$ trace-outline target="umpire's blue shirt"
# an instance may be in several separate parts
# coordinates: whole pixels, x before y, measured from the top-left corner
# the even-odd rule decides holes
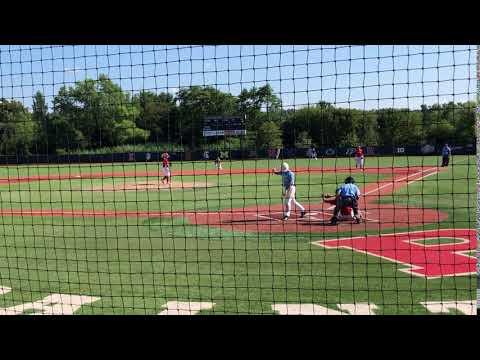
[[[277,175],[281,175],[282,177],[282,183],[285,189],[288,189],[290,186],[295,185],[295,175],[292,171],[288,170],[289,171],[284,171],[276,172]]]
[[[356,198],[360,197],[360,191],[356,184],[348,183],[342,185],[337,189],[337,193],[343,198],[351,197]]]

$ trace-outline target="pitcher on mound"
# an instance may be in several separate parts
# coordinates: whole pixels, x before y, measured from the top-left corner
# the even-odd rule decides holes
[[[364,170],[364,160],[365,158],[363,150],[361,146],[358,146],[355,151],[355,154],[356,168],[360,168],[360,169]]]
[[[165,180],[167,185],[171,185],[171,180],[170,164],[169,160],[170,156],[167,151],[166,149],[165,149],[161,156],[162,160],[162,167],[163,177],[161,181],[163,185],[164,183],[165,185]]]
[[[280,171],[274,168],[273,171],[274,174],[282,176],[282,187],[283,203],[284,213],[283,220],[286,221],[290,216],[291,211],[291,207],[292,201],[301,211],[301,218],[304,218],[306,214],[305,208],[296,200],[295,196],[296,192],[295,179],[295,174],[289,170],[289,166],[286,162],[282,163]]]

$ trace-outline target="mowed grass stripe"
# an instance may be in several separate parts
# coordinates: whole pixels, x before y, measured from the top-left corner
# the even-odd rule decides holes
[[[215,308],[201,313],[272,313],[272,303],[314,303],[334,309],[338,303],[346,304],[364,302],[377,304],[379,314],[428,314],[420,302],[476,299],[476,275],[428,280],[410,276],[399,271],[402,265],[342,249],[327,250],[311,245],[312,241],[351,234],[264,234],[233,232],[218,228],[192,225],[182,218],[107,218],[25,217],[3,216],[0,221],[0,285],[13,289],[8,294],[0,296],[0,308],[38,300],[55,292],[101,297],[99,301],[81,308],[78,314],[158,314],[167,301],[211,301],[216,303]],[[221,185],[217,188],[188,190],[177,192],[127,193],[123,195],[102,193],[89,197],[82,191],[71,191],[74,184],[86,185],[98,180],[73,180],[0,185],[2,207],[74,208],[125,209],[216,209],[247,206],[264,200],[268,203],[280,203],[280,178],[266,175],[213,178]],[[400,189],[392,196],[382,196],[382,202],[433,208],[449,212],[449,220],[425,228],[475,227],[476,166],[473,156],[470,165],[467,161]],[[333,192],[335,185],[343,181],[345,173],[331,174],[302,174],[298,176],[300,200],[313,199],[325,192]],[[428,165],[439,158],[370,158],[383,166]],[[379,177],[370,174],[360,178],[356,175],[357,181],[376,182]],[[264,163],[258,162],[257,167],[278,167],[280,160]],[[320,159],[314,166],[347,166],[339,162],[321,163]],[[100,168],[92,166],[93,172],[98,172]],[[117,165],[109,171],[118,171]]]
[[[127,183],[142,183],[154,180],[150,178],[118,178],[40,181],[10,185],[8,189],[0,192],[1,207],[7,209],[42,209],[97,210],[168,211],[214,211],[233,208],[241,208],[253,205],[281,204],[281,177],[274,175],[261,174],[257,175],[208,176],[182,177],[180,181],[173,177],[173,181],[210,183],[213,187],[201,187],[189,189],[157,190],[141,190],[91,191],[92,188],[110,187]],[[336,188],[345,178],[348,174],[342,173],[334,174],[330,173],[322,174],[297,174],[297,197],[299,201],[321,203],[323,193],[334,193]],[[389,176],[366,174],[356,174],[357,183],[361,188],[366,184],[379,181]]]
[[[60,164],[20,165],[0,165],[0,178],[4,179],[20,177],[49,175],[53,176],[83,173],[87,174],[103,172],[125,172],[159,171],[159,162],[139,163],[82,163]],[[247,169],[279,167],[282,161],[287,161],[293,167],[348,167],[355,168],[355,161],[353,157],[321,158],[317,160],[305,159],[289,159],[241,160],[223,161],[224,170],[233,169]],[[366,155],[365,167],[401,167],[424,166],[439,166],[441,162],[440,156],[395,156],[376,157]],[[186,170],[184,171],[195,170],[201,171],[214,169],[213,161],[178,161],[172,160],[172,171]],[[451,160],[451,165],[461,165],[476,164],[475,156],[461,155],[454,155]]]
[[[52,293],[70,293],[101,297],[102,301],[83,307],[79,313],[118,314],[155,314],[161,311],[161,305],[170,300],[213,301],[218,305],[209,313],[271,313],[271,303],[316,303],[331,307],[338,303],[370,302],[379,306],[378,313],[392,314],[427,313],[419,302],[450,299],[466,300],[475,297],[476,282],[473,277],[446,278],[428,281],[399,272],[401,265],[345,250],[327,250],[310,247],[311,235],[287,237],[281,235],[229,233],[223,230],[191,226],[178,219],[154,219],[146,221],[131,219],[42,219],[11,218],[1,224],[4,235],[0,241],[0,277],[4,285],[13,289],[9,296],[0,297],[0,307],[10,306],[31,298],[37,299]]]

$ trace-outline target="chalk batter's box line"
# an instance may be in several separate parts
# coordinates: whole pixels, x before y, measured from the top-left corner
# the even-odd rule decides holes
[[[265,219],[272,220],[280,222],[282,222],[282,220],[268,216],[264,215],[256,214],[254,214],[252,215],[258,218],[262,218]],[[281,212],[280,214],[282,214]]]
[[[283,222],[282,220],[268,215],[278,215],[283,216],[284,213],[282,212],[269,212],[267,216],[267,214],[251,214],[254,216],[258,218],[262,218],[270,220],[278,221],[279,222]],[[300,217],[295,214],[294,215],[295,218],[303,220]],[[323,219],[314,219],[320,221],[325,220]],[[307,213],[308,215],[308,212]]]
[[[301,218],[296,214],[290,217],[295,217],[296,219],[300,221],[305,222],[309,220],[322,221],[328,220],[333,214],[333,211],[332,213],[321,211],[315,211],[311,212],[307,212],[306,218]],[[280,222],[284,222],[280,219],[276,218],[263,214],[252,214],[258,218],[260,218],[277,221]],[[310,216],[311,214],[315,215],[320,213],[326,215],[328,215],[327,216],[320,219],[315,217]],[[364,219],[365,221],[374,222],[380,223],[380,220],[366,217]],[[283,215],[283,212],[270,212],[269,215]],[[363,213],[367,214],[367,211]]]

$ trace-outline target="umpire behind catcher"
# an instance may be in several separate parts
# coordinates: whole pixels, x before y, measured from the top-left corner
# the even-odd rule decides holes
[[[352,176],[350,176],[345,179],[344,185],[343,183],[336,191],[337,198],[333,216],[330,221],[331,225],[336,225],[338,222],[338,216],[340,212],[343,207],[348,206],[353,209],[355,221],[357,224],[360,223],[360,220],[358,212],[358,200],[361,193]]]

